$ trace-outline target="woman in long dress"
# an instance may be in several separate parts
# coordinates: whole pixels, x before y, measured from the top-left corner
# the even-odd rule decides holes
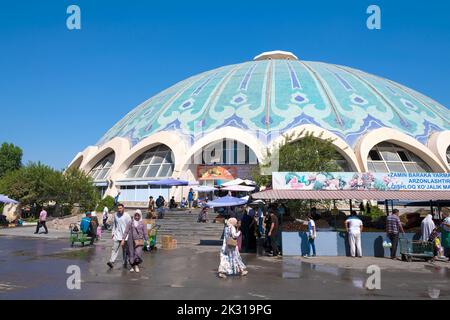
[[[229,275],[240,275],[245,276],[248,272],[246,267],[242,260],[237,246],[229,245],[228,240],[231,239],[237,240],[241,232],[236,230],[237,223],[238,223],[236,218],[230,218],[227,222],[224,232],[224,239],[222,247],[220,253],[220,264],[218,270],[219,277],[225,278]]]
[[[433,221],[432,216],[431,214],[427,214],[425,218],[422,220],[421,224],[421,228],[422,240],[427,242],[431,234],[435,228],[435,224]]]
[[[138,267],[143,261],[143,252],[144,240],[148,242],[148,236],[147,229],[145,225],[142,220],[142,215],[141,210],[137,209],[135,213],[133,218],[127,226],[125,232],[123,236],[124,239],[128,236],[127,242],[129,255],[128,257],[131,267],[130,272],[140,272],[139,267]],[[124,240],[122,241],[122,246],[126,244]]]

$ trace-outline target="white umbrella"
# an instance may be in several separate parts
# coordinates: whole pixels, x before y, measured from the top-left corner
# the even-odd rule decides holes
[[[234,186],[230,186],[222,188],[222,190],[230,191],[243,192],[250,192],[255,190],[255,187],[240,185],[232,185]]]
[[[245,182],[243,181],[245,180],[238,178],[234,180],[232,180],[230,181],[222,184],[222,187],[226,187],[231,186],[239,185]]]
[[[192,189],[199,192],[211,192],[219,189],[216,188],[211,186],[200,185],[202,186],[194,186]]]

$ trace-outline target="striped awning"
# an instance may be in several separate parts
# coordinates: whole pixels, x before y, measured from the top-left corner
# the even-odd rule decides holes
[[[392,191],[348,190],[320,190],[316,191],[308,190],[267,190],[252,194],[252,197],[256,199],[272,200],[283,199],[301,199],[305,200],[309,199],[320,200],[339,200],[343,199],[366,200],[410,200],[425,201],[450,200],[450,191]]]

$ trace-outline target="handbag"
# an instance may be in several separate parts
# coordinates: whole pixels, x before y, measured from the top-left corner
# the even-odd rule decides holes
[[[134,243],[135,247],[144,246],[144,239],[137,239],[139,240],[134,240]]]
[[[231,238],[228,238],[226,242],[227,246],[232,247],[236,247],[237,245],[237,239],[234,239],[230,237]]]

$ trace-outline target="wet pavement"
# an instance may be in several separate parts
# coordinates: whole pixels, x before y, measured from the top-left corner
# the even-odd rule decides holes
[[[447,265],[413,262],[406,268],[390,268],[388,263],[407,264],[403,262],[392,262],[388,259],[363,258],[353,269],[351,265],[326,263],[326,258],[308,259],[289,257],[278,258],[266,257],[259,257],[254,254],[243,254],[244,262],[248,265],[249,274],[245,277],[230,277],[224,280],[217,277],[218,256],[219,246],[195,246],[173,250],[160,250],[145,254],[144,263],[139,274],[129,272],[123,269],[119,260],[112,271],[106,266],[110,253],[110,241],[102,240],[93,247],[82,247],[71,248],[67,241],[54,239],[36,239],[2,236],[0,240],[0,299],[181,299],[185,300],[208,299],[250,299],[390,299],[394,298],[407,299],[450,299],[450,271]],[[368,276],[365,264],[369,265],[379,261],[381,269],[381,290],[369,290],[364,287]],[[70,265],[78,265],[81,271],[81,290],[68,290],[66,283],[67,279],[70,275],[65,272]]]

